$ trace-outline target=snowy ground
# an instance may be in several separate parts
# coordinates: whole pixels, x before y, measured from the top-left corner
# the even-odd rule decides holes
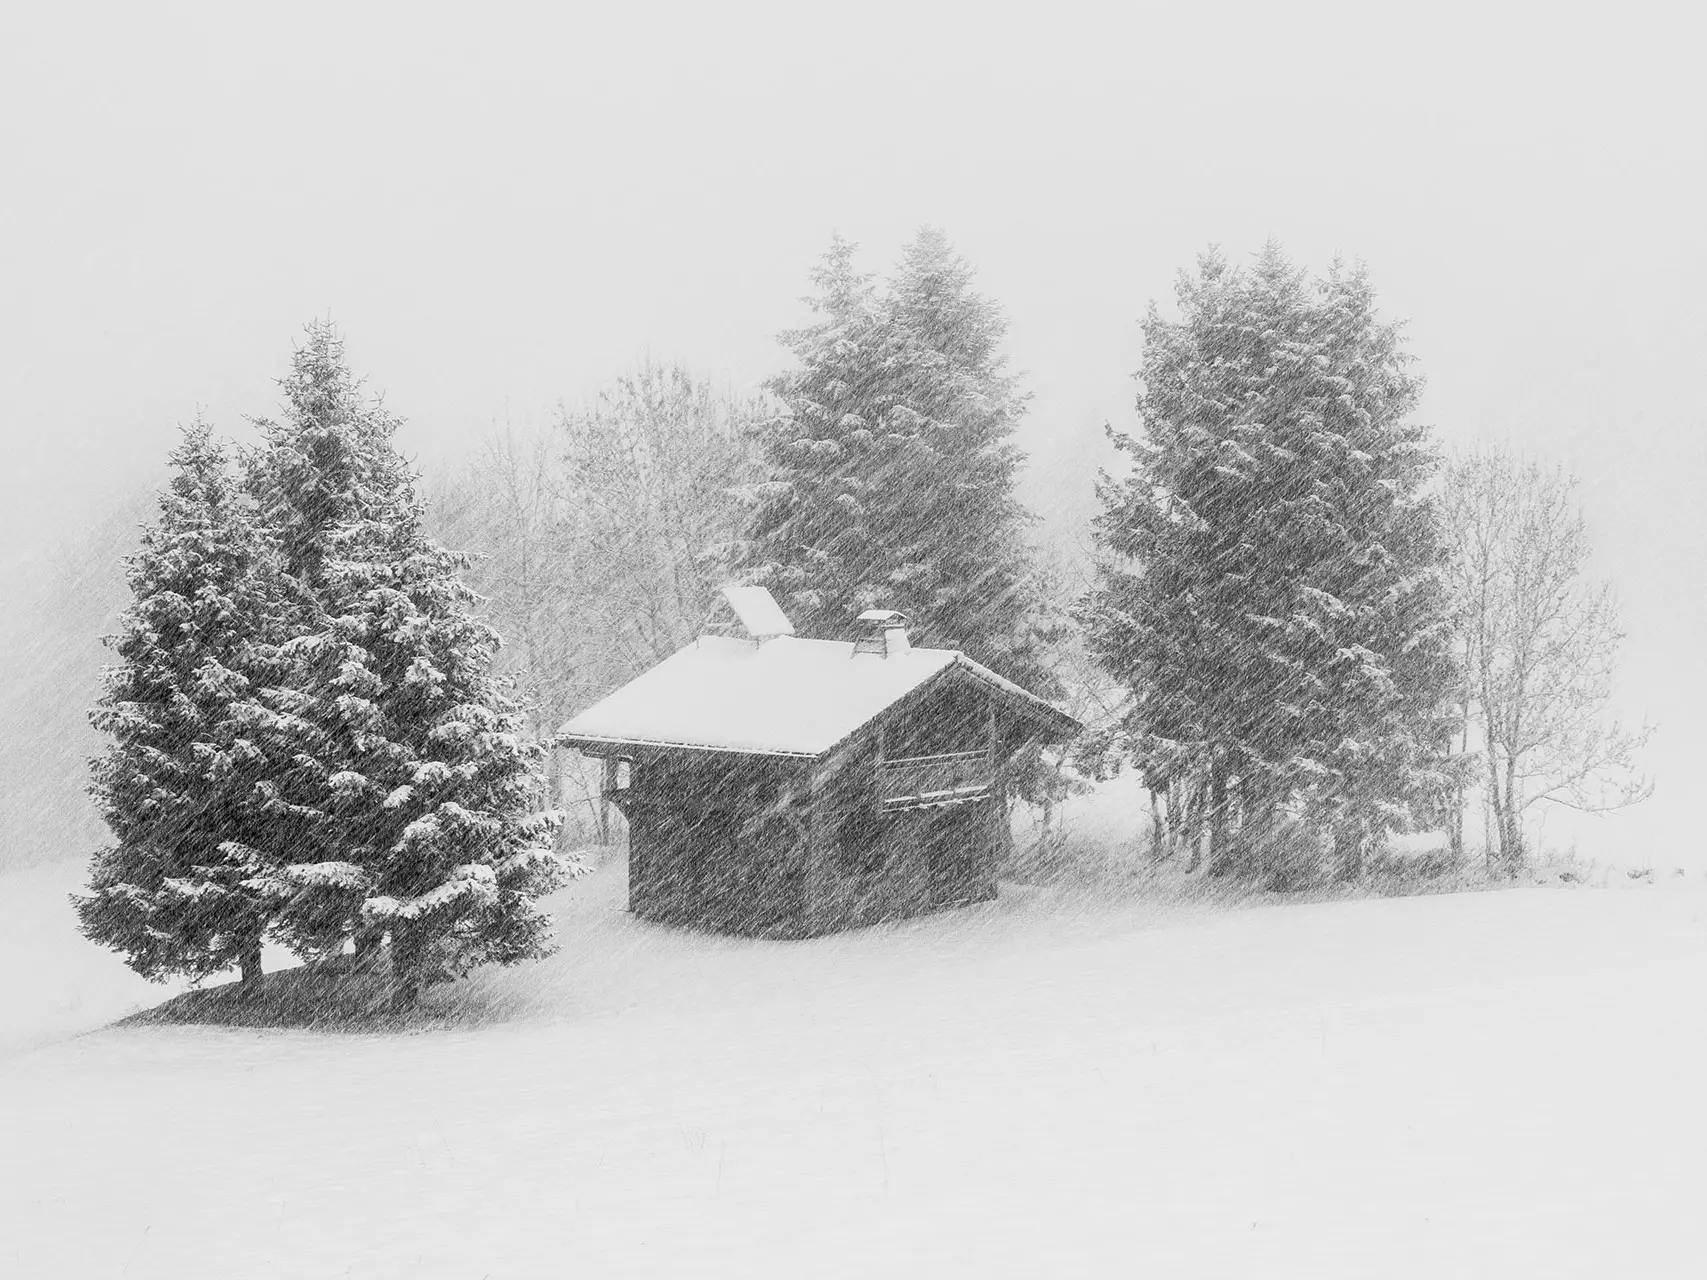
[[[0,872],[0,974],[12,975],[0,981],[0,1062],[18,1052],[95,1029],[155,1004],[184,989],[185,983],[151,983],[134,975],[110,952],[88,945],[79,937],[68,895],[84,890],[85,863],[54,863],[15,872]],[[294,964],[288,952],[268,947],[265,959],[270,968]]]
[[[52,877],[0,879],[5,955],[11,1054],[0,1059],[0,1275],[89,1277],[982,1276],[1699,1276],[1707,1180],[1707,897],[1698,886],[1526,891],[1212,911],[1132,903],[1070,908],[1053,891],[1007,887],[998,903],[806,944],[742,942],[645,927],[620,913],[620,867],[610,867],[558,897],[565,952],[553,961],[432,993],[469,1011],[464,1026],[394,1036],[137,1026],[65,1037],[157,995],[66,934]],[[17,996],[42,990],[80,993],[81,1009]]]

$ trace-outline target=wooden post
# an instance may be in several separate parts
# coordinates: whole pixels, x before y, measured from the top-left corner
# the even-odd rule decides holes
[[[547,807],[561,811],[567,817],[568,807],[565,803],[564,767],[564,748],[551,739],[547,739],[548,763],[546,784],[547,794]],[[553,834],[553,848],[557,853],[567,852],[569,836],[567,820]]]
[[[602,778],[597,813],[598,835],[601,848],[610,846],[610,793],[615,788],[617,777],[617,761],[615,757],[606,756],[602,758]]]
[[[1011,866],[1013,860],[1012,821],[1005,766],[1001,758],[998,714],[994,703],[989,701],[986,705],[987,765],[990,787],[990,840],[986,871],[993,892],[999,867]]]

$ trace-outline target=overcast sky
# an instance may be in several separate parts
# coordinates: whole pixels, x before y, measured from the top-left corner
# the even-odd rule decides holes
[[[1409,6],[1377,19],[1369,7],[1035,6],[1031,16],[988,5],[607,5],[594,17],[576,7],[148,5],[36,5],[0,25],[0,432],[0,560],[13,560],[72,529],[161,462],[176,427],[200,409],[226,431],[267,410],[303,322],[329,314],[345,331],[352,361],[410,422],[404,443],[431,470],[499,420],[538,423],[559,399],[585,396],[649,350],[737,388],[751,388],[783,359],[773,335],[798,320],[809,267],[838,229],[880,270],[921,222],[940,225],[1011,314],[1010,352],[1036,394],[1028,436],[1033,504],[1059,517],[1085,510],[1104,420],[1128,426],[1142,310],[1211,242],[1239,260],[1273,237],[1318,269],[1336,252],[1367,261],[1386,314],[1403,318],[1430,384],[1423,411],[1448,444],[1498,440],[1554,458],[1581,473],[1602,571],[1619,582],[1628,628],[1624,706],[1663,724],[1653,752],[1663,792],[1619,839],[1700,845],[1688,806],[1703,750],[1707,454],[1707,253],[1702,240],[1707,91],[1684,4],[1593,23],[1566,7]]]

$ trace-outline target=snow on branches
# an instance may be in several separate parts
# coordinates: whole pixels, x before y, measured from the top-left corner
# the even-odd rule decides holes
[[[94,719],[115,741],[96,768],[95,790],[117,844],[94,859],[90,894],[77,902],[87,934],[120,950],[147,976],[207,975],[240,961],[246,981],[258,977],[261,940],[272,937],[308,957],[390,933],[400,999],[411,1000],[450,946],[458,968],[491,959],[509,963],[550,950],[549,920],[531,904],[571,871],[550,849],[559,814],[543,810],[542,745],[526,735],[519,709],[492,672],[499,637],[471,613],[476,599],[456,575],[466,561],[428,538],[413,476],[391,441],[397,423],[361,391],[329,326],[312,326],[285,382],[285,415],[261,424],[265,443],[246,457],[241,485],[209,430],[198,422],[173,454],[174,476],[129,573],[134,600],[114,643],[120,657]]]
[[[1208,825],[1216,866],[1257,865],[1267,829],[1301,806],[1321,815],[1334,829],[1343,872],[1355,875],[1364,849],[1382,829],[1438,807],[1455,677],[1441,576],[1444,548],[1426,490],[1436,463],[1426,430],[1409,419],[1420,389],[1395,327],[1378,319],[1366,276],[1337,266],[1324,278],[1311,280],[1271,245],[1249,269],[1236,269],[1212,252],[1178,285],[1179,320],[1148,314],[1139,402],[1143,435],[1114,437],[1135,465],[1125,480],[1104,479],[1097,537],[1108,557],[1083,608],[1092,645],[1107,670],[1132,690],[1124,736],[1150,787],[1173,796],[1178,812]]]

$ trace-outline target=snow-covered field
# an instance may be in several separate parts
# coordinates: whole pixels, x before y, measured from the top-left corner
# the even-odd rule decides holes
[[[468,1011],[464,1025],[391,1036],[167,1026],[77,1032],[160,996],[72,936],[57,871],[0,879],[7,1056],[0,1058],[0,1275],[26,1277],[1082,1276],[1701,1276],[1707,1261],[1707,897],[1695,883],[1612,890],[1542,890],[1237,909],[1067,904],[1055,891],[1005,886],[1001,901],[947,915],[808,943],[746,942],[661,930],[622,915],[617,865],[558,895],[564,952],[552,961],[431,993]]]

